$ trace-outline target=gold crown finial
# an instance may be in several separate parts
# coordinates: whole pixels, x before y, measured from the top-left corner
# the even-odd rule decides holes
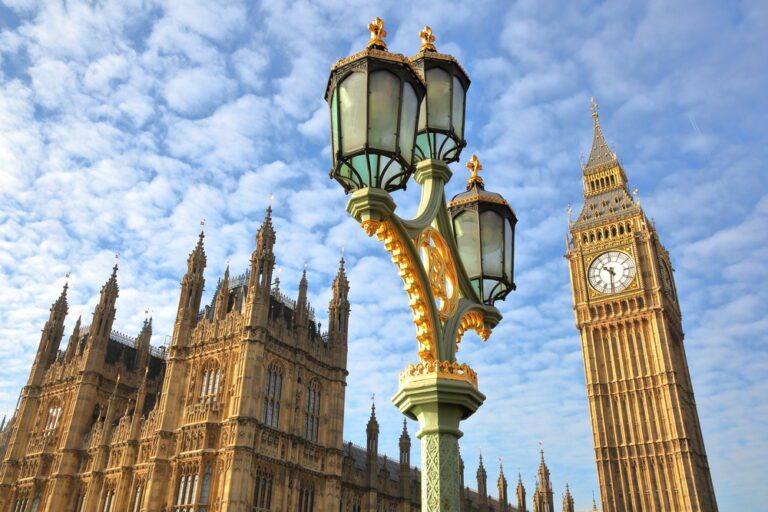
[[[471,174],[468,180],[468,185],[475,183],[479,184],[483,184],[483,180],[478,174],[483,168],[477,156],[474,153],[468,162],[467,161],[466,167],[470,170]]]
[[[367,44],[367,48],[372,48],[377,47],[383,50],[387,51],[387,46],[383,39],[388,35],[384,27],[384,22],[381,18],[377,17],[368,24],[368,29],[371,34],[371,38]]]
[[[598,119],[598,105],[593,96],[591,99],[591,104],[592,116],[594,119],[596,123]]]
[[[422,44],[420,50],[421,52],[428,51],[437,51],[433,43],[436,39],[430,26],[425,26],[419,34],[420,39],[422,40]]]

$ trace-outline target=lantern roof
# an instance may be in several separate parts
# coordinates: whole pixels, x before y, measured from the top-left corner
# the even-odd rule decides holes
[[[434,45],[435,37],[430,26],[425,26],[419,34],[422,44],[419,52],[407,59],[415,64],[424,59],[430,59],[448,62],[455,65],[459,71],[462,79],[465,81],[465,88],[469,86],[470,80],[468,74],[464,68],[454,56],[447,54],[439,53]],[[421,74],[422,70],[417,68]]]
[[[470,171],[470,176],[467,180],[466,191],[455,195],[448,203],[449,208],[465,204],[476,202],[487,202],[499,204],[511,208],[510,204],[500,194],[486,190],[484,184],[482,177],[478,174],[483,168],[476,155],[473,154],[471,159],[467,163],[467,167]]]
[[[383,39],[387,34],[383,28],[385,23],[379,18],[375,18],[367,27],[371,32],[371,39],[369,40],[365,49],[352,55],[339,60],[331,66],[331,73],[326,88],[325,96],[327,101],[331,91],[331,87],[334,82],[334,73],[340,69],[362,60],[381,60],[399,64],[410,70],[414,77],[426,88],[426,82],[419,72],[414,68],[409,59],[402,54],[389,52]]]

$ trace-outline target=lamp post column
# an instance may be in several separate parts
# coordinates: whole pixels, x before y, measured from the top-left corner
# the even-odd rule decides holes
[[[421,378],[413,379],[403,385],[392,400],[405,415],[418,420],[421,428],[417,435],[421,442],[421,502],[423,511],[432,512],[458,512],[460,508],[460,488],[458,439],[462,436],[459,426],[461,420],[467,418],[483,403],[485,396],[466,380],[443,378],[431,373]]]

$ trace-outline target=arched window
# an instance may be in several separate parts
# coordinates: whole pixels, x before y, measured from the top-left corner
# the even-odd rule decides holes
[[[218,396],[220,389],[220,373],[219,368],[212,363],[210,363],[204,367],[201,378],[200,390],[198,402],[201,403],[213,403],[218,401]]]
[[[86,487],[82,486],[78,492],[77,499],[75,503],[74,512],[84,512],[85,499],[86,491]]]
[[[48,435],[53,433],[57,428],[59,424],[60,420],[61,412],[61,406],[56,403],[50,405],[46,419],[44,430],[44,433]]]
[[[194,501],[197,493],[198,481],[197,469],[191,466],[183,469],[178,481],[177,495],[175,505],[173,509],[176,512],[192,512],[194,509]]]
[[[312,485],[308,483],[304,482],[300,485],[299,495],[298,512],[313,512],[314,508],[314,489]]]
[[[283,371],[280,365],[274,363],[267,369],[264,391],[264,396],[262,422],[266,425],[275,429],[279,428],[280,406],[281,390],[282,392]]]
[[[114,507],[114,503],[115,491],[114,487],[108,487],[105,493],[104,499],[102,507],[102,512],[113,512]]]
[[[318,435],[320,416],[320,387],[318,381],[314,380],[307,386],[305,406],[305,420],[304,437],[309,441],[316,443],[318,439]]]
[[[19,493],[19,494],[14,504],[13,512],[25,512],[28,501],[28,496],[26,493],[29,491],[24,491],[24,493]]]
[[[272,473],[262,469],[257,470],[254,492],[253,512],[269,511],[271,508],[271,497],[272,493],[273,477]]]
[[[32,502],[30,511],[33,512],[38,512],[39,508],[40,498],[40,492],[36,492],[34,498]]]
[[[134,495],[132,512],[139,512],[141,508],[143,497],[144,487],[143,482],[140,481],[136,486],[136,489]]]
[[[201,512],[208,512],[208,505],[210,490],[212,474],[212,470],[211,463],[208,463],[205,469],[201,488],[198,511]]]

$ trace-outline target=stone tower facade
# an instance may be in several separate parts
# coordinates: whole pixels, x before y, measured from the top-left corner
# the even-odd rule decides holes
[[[307,298],[307,276],[302,274],[296,301],[279,292],[279,279],[273,279],[276,235],[269,210],[258,232],[248,271],[233,277],[227,267],[208,305],[202,305],[206,259],[203,233],[187,260],[170,346],[166,349],[151,347],[152,323],[148,318],[135,338],[112,330],[119,291],[116,266],[104,285],[89,327],[77,320],[65,350],[60,350],[67,310],[67,285],[51,308],[29,376],[12,419],[0,427],[0,510],[16,512],[215,512],[328,512],[415,512],[420,510],[420,472],[410,464],[411,439],[405,425],[399,439],[399,461],[378,454],[379,425],[372,409],[365,448],[342,442],[350,307],[348,282],[343,258],[333,282],[328,312],[328,332],[322,332]],[[462,512],[506,510],[507,504],[465,488]]]
[[[630,194],[625,171],[607,144],[600,127],[596,106],[593,102],[594,138],[588,162],[583,166],[584,206],[576,221],[571,224],[566,257],[569,265],[576,324],[580,332],[603,510],[607,512],[642,511],[671,511],[714,512],[717,508],[684,349],[681,317],[669,255],[661,243],[653,223],[648,220],[637,199]]]

